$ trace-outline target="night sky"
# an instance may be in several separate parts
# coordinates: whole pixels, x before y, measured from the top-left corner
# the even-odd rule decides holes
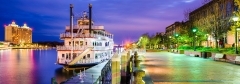
[[[114,34],[115,43],[120,43],[127,40],[137,40],[140,35],[147,32],[151,34],[158,32],[164,32],[165,28],[176,21],[180,21],[184,20],[184,11],[188,9],[194,9],[202,5],[202,0],[0,0],[0,24],[2,24],[0,31],[0,41],[4,41],[4,24],[8,25],[10,23],[14,20],[18,25],[22,26],[26,22],[33,30],[33,42],[42,41],[60,41],[59,36],[60,33],[64,32],[65,26],[69,24],[69,4],[74,4],[74,16],[79,17],[83,11],[88,11],[88,4],[92,2],[93,8],[93,18],[95,25],[104,25],[106,30]]]

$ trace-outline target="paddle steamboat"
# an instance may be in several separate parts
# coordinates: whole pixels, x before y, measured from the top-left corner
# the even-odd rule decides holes
[[[76,25],[73,25],[73,5],[70,5],[70,26],[66,26],[65,31],[65,32],[60,34],[60,39],[64,41],[64,45],[60,46],[57,46],[57,64],[67,66],[93,66],[109,59],[113,56],[113,46],[114,48],[113,34],[112,34],[108,32],[104,29],[104,26],[96,26],[92,20],[92,6],[93,5],[89,4],[89,12],[83,12],[83,15],[79,18],[77,18]]]

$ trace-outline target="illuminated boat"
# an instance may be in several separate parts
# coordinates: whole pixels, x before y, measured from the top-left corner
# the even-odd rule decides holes
[[[89,4],[89,11],[87,16],[87,12],[83,12],[83,15],[79,18],[77,18],[77,24],[73,26],[73,12],[72,14],[73,7],[71,4],[70,9],[70,26],[66,26],[65,31],[65,32],[60,34],[60,39],[64,41],[64,45],[60,46],[57,46],[57,64],[67,66],[92,66],[100,63],[110,59],[113,55],[113,46],[114,48],[113,34],[112,34],[108,32],[104,29],[104,26],[97,26],[93,25],[93,21],[91,20],[92,16],[92,6],[93,5]]]

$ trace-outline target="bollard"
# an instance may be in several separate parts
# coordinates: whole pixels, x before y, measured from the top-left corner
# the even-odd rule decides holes
[[[120,62],[121,59],[119,55],[118,57],[118,54],[116,54],[112,57],[111,64],[111,68],[112,72],[111,70],[112,74],[112,79],[111,84],[120,84],[121,80],[121,71],[120,69],[121,65],[120,67],[121,62],[120,64],[121,60]]]
[[[143,61],[141,60],[134,60],[134,67],[140,68],[140,63]]]
[[[139,69],[140,65],[141,60],[139,60],[139,57],[137,51],[136,53],[135,51],[134,56],[134,61],[133,59],[134,63],[134,67],[138,67]]]
[[[145,71],[141,70],[137,70],[133,73],[135,73],[134,78],[135,78],[133,84],[145,84],[145,83],[142,78],[145,76]]]
[[[129,50],[127,53],[127,59],[130,59],[131,57],[131,52]]]
[[[134,60],[137,60],[138,58],[139,57],[137,52],[135,52],[134,55]]]
[[[135,50],[134,55],[138,55],[137,50],[136,52]]]

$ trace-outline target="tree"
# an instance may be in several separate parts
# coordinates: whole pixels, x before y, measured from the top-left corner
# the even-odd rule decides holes
[[[154,35],[156,36],[151,37],[151,42],[153,46],[154,49],[158,48],[158,45],[160,41],[160,36],[158,35]]]
[[[138,45],[142,48],[146,49],[146,47],[149,43],[149,35],[150,34],[146,33],[144,34],[139,38]]]

